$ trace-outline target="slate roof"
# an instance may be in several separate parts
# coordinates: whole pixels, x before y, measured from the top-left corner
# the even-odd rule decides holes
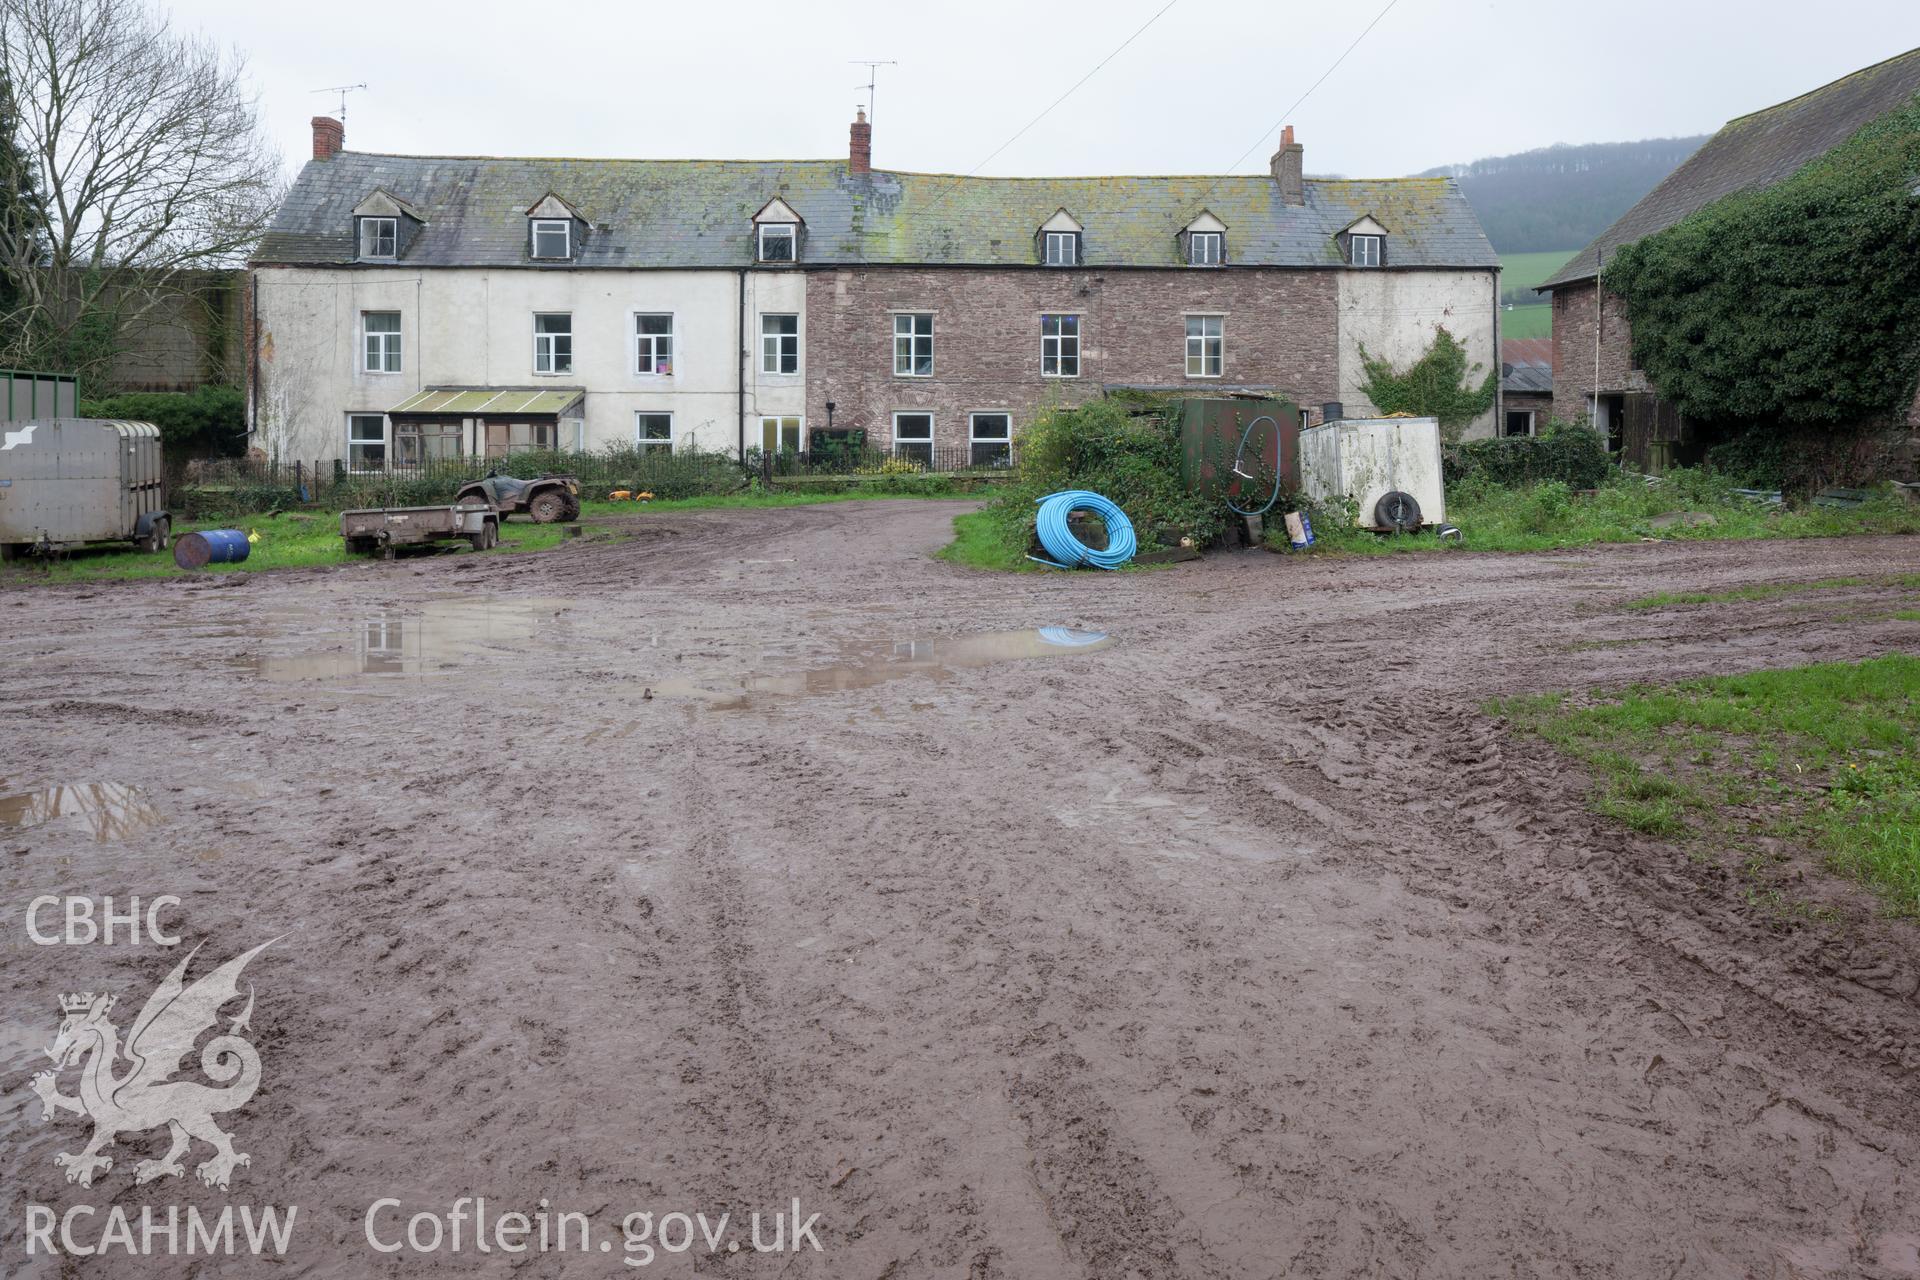
[[[1548,362],[1530,361],[1502,362],[1501,391],[1510,394],[1551,394],[1553,389],[1552,367]]]
[[[422,212],[426,221],[398,259],[403,265],[525,267],[542,269],[738,267],[753,261],[752,216],[775,196],[785,200],[806,222],[799,265],[920,264],[1033,265],[1037,229],[1062,207],[1084,224],[1083,263],[1088,266],[1181,266],[1179,232],[1204,208],[1226,223],[1229,265],[1341,267],[1335,232],[1368,214],[1390,231],[1389,267],[1497,267],[1498,258],[1453,179],[1306,180],[1304,206],[1286,206],[1269,176],[990,178],[877,171],[855,178],[842,160],[752,161],[544,159],[394,156],[346,151],[306,164],[254,256],[254,264],[340,265],[356,261],[351,209],[375,189],[384,189]],[[572,263],[542,264],[529,261],[525,211],[550,191],[577,208],[590,225]]]
[[[1911,101],[1920,91],[1920,49],[1915,49],[1854,73],[1791,100],[1731,121],[1584,249],[1536,289],[1540,291],[1594,278],[1600,254],[1667,228],[1715,200],[1738,191],[1762,188],[1778,183],[1831,150],[1867,124]]]

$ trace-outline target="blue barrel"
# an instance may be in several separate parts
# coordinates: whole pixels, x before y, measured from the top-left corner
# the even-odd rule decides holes
[[[250,550],[250,544],[244,531],[233,529],[221,529],[190,533],[174,540],[174,557],[177,565],[184,569],[199,569],[211,563],[227,563],[247,560]]]

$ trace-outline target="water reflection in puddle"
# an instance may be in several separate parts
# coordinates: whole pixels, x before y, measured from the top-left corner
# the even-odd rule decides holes
[[[318,651],[284,655],[258,654],[235,660],[235,664],[264,679],[286,682],[338,679],[359,676],[385,677],[431,675],[455,669],[487,650],[519,650],[533,644],[543,624],[568,604],[557,600],[480,598],[427,603],[417,612],[382,612],[357,622],[350,634],[350,644]],[[308,619],[268,618],[263,621],[290,630],[331,630]]]
[[[929,675],[936,679],[952,670],[981,667],[1012,661],[1089,653],[1111,646],[1115,641],[1106,633],[1059,627],[1040,628],[960,637],[896,642],[890,646],[852,645],[842,650],[848,660],[832,666],[780,675],[750,676],[737,680],[674,680],[651,688],[653,694],[702,700],[715,710],[745,707],[753,695],[802,696],[865,689],[908,675]]]
[[[19,829],[34,827],[68,817],[84,823],[99,842],[124,838],[159,821],[160,814],[141,788],[117,783],[79,783],[0,795],[0,827]]]

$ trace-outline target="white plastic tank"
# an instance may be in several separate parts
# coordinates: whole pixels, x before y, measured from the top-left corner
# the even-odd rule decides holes
[[[1302,492],[1316,505],[1343,495],[1355,501],[1358,527],[1380,530],[1436,525],[1446,521],[1440,433],[1436,418],[1346,419],[1303,430],[1299,437]]]

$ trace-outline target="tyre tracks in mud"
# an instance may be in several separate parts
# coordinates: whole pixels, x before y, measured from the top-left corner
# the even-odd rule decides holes
[[[260,577],[234,590],[142,583],[9,609],[42,659],[11,674],[0,733],[160,793],[169,752],[264,782],[267,793],[172,804],[151,868],[223,843],[237,852],[197,869],[200,921],[296,920],[311,942],[277,1034],[250,1192],[316,1204],[350,1237],[354,1197],[376,1181],[433,1204],[476,1191],[528,1206],[544,1195],[610,1225],[631,1208],[766,1212],[797,1196],[822,1218],[823,1255],[686,1259],[697,1274],[1003,1278],[1417,1275],[1899,1274],[1915,1222],[1915,1021],[1904,959],[1867,938],[1779,932],[1721,874],[1586,814],[1583,778],[1482,714],[1487,697],[1912,647],[1893,622],[1834,624],[1774,602],[1652,617],[1607,612],[1645,591],[1834,576],[1855,556],[1898,564],[1907,543],[1610,549],[1557,560],[1451,555],[1412,564],[1220,556],[1164,574],[1000,576],[928,561],[955,507],[900,502],[643,517],[658,534],[543,553]],[[234,675],[222,630],[283,606],[318,615],[417,610],[457,590],[566,600],[531,649],[491,651],[420,680],[289,689]],[[759,699],[728,711],[649,692],[668,675],[810,670],[860,645],[1057,623],[1111,630],[1119,642],[1099,653]],[[65,971],[27,953],[0,1013],[24,1026]],[[117,887],[144,877],[61,835],[51,849]],[[38,1176],[44,1145],[8,1156],[8,1182]],[[1652,637],[1628,649],[1572,649],[1629,630]],[[311,1263],[313,1274],[360,1274],[347,1254]],[[154,625],[180,628],[172,652],[152,643]]]

